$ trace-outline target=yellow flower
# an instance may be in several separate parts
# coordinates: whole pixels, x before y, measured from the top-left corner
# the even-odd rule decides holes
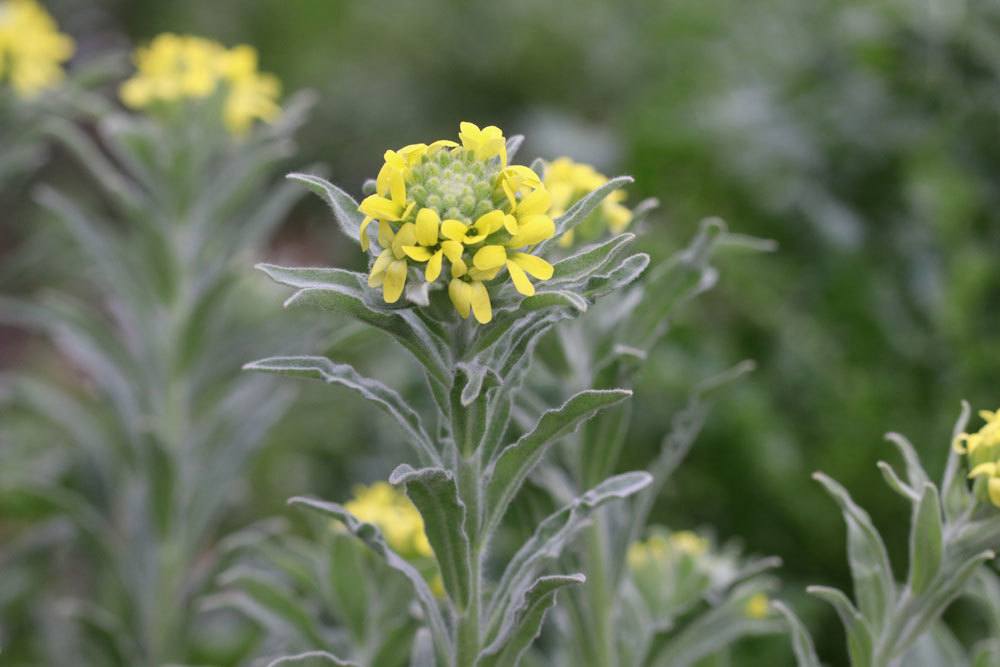
[[[245,134],[256,120],[271,122],[281,113],[277,102],[280,92],[280,82],[271,75],[258,72],[258,58],[256,50],[244,44],[230,49],[205,38],[164,33],[154,38],[148,47],[137,49],[134,58],[138,72],[120,86],[120,97],[128,107],[139,109],[158,104],[174,104],[186,100],[200,100],[220,93],[222,97],[222,120],[229,131],[236,135]]]
[[[1000,410],[995,411],[981,410],[978,415],[986,422],[977,433],[963,433],[956,437],[953,443],[953,447],[957,453],[967,453],[971,456],[980,448],[991,448],[1000,445]]]
[[[64,75],[62,64],[70,58],[74,50],[73,40],[68,36],[59,32],[55,22],[42,6],[33,0],[8,0],[0,3],[0,77],[7,77],[18,96],[27,98],[60,81]]]
[[[359,486],[354,489],[354,498],[345,504],[345,509],[362,521],[376,525],[382,531],[388,545],[395,551],[408,558],[431,557],[433,553],[424,531],[424,524],[420,514],[405,495],[385,482],[377,482],[369,486]]]
[[[707,539],[692,531],[686,530],[676,532],[671,535],[670,542],[672,546],[682,553],[695,557],[703,555],[706,553],[709,547],[709,543]]]
[[[553,203],[551,213],[553,217],[560,217],[575,203],[588,194],[606,183],[609,179],[587,164],[576,162],[566,157],[561,157],[548,164],[546,168],[544,183],[551,194]],[[624,190],[615,190],[607,196],[589,220],[594,220],[616,234],[622,232],[632,220],[632,211],[622,203],[628,195]],[[567,246],[573,243],[575,236],[574,231],[570,230],[560,238],[560,245]]]
[[[528,276],[541,280],[551,279],[554,268],[545,260],[531,253],[531,249],[555,234],[555,225],[550,214],[551,197],[538,175],[525,166],[507,166],[506,143],[502,132],[493,125],[482,129],[471,123],[460,124],[459,143],[445,139],[428,144],[414,144],[384,153],[384,162],[375,181],[375,192],[363,200],[358,208],[364,215],[360,230],[361,248],[370,250],[369,226],[377,221],[380,250],[372,266],[369,279],[371,287],[382,287],[384,301],[395,304],[402,292],[410,264],[423,265],[424,281],[435,284],[447,268],[448,297],[462,318],[473,315],[480,324],[492,321],[490,285],[505,269],[518,293],[530,297],[536,290]]]
[[[987,482],[986,487],[988,497],[991,503],[997,507],[1000,507],[1000,462],[995,461],[981,463],[975,466],[969,473],[969,478],[986,478]]]
[[[1000,508],[1000,410],[994,411],[983,410],[978,413],[985,423],[977,432],[961,434],[954,439],[953,446],[956,452],[966,455],[970,470],[969,479],[985,478],[985,488],[979,487],[977,493],[983,500],[987,499],[994,505]]]
[[[748,599],[744,607],[744,613],[747,618],[757,620],[762,619],[767,617],[770,611],[770,602],[768,596],[763,593],[756,593]]]

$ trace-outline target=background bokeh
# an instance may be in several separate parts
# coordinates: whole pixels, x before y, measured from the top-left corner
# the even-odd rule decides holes
[[[644,244],[659,257],[684,244],[702,217],[721,216],[733,230],[777,241],[778,251],[765,255],[733,251],[720,257],[721,285],[689,307],[670,340],[649,361],[639,389],[630,446],[638,460],[656,445],[692,377],[703,377],[751,357],[758,370],[721,394],[709,425],[657,508],[658,520],[678,528],[712,525],[720,538],[740,538],[752,553],[781,555],[787,595],[795,598],[806,582],[849,587],[841,519],[809,473],[820,468],[842,482],[882,528],[898,566],[904,562],[908,507],[884,487],[874,462],[894,455],[881,436],[892,429],[909,435],[932,471],[940,470],[961,398],[979,407],[996,407],[1000,324],[1000,74],[1000,8],[969,0],[800,0],[667,2],[652,0],[455,1],[257,0],[53,0],[48,7],[80,46],[79,58],[110,49],[126,50],[164,31],[187,32],[259,48],[262,69],[279,75],[287,91],[312,88],[320,99],[302,134],[297,164],[324,163],[331,179],[355,193],[380,164],[384,148],[453,134],[460,119],[526,134],[525,157],[564,154],[637,179],[629,201],[656,195],[663,209],[649,222]],[[335,410],[306,388],[304,402],[280,428],[256,471],[258,513],[278,511],[285,496],[298,492],[343,499],[349,479],[384,477],[384,458],[368,444],[380,439],[359,401],[343,393]],[[271,249],[274,258],[359,267],[364,259],[335,229],[317,199],[298,206]],[[329,344],[359,365],[394,373],[366,336],[345,329]],[[838,656],[842,637],[826,611],[801,600],[824,655]],[[5,331],[2,366],[31,365],[33,346]],[[24,240],[17,233],[0,244],[4,264]],[[19,198],[10,205],[30,226],[32,207]],[[37,178],[61,178],[58,163]]]

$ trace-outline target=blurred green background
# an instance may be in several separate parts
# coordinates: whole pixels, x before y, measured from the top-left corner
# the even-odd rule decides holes
[[[631,444],[637,458],[657,445],[690,382],[747,358],[757,360],[758,371],[721,394],[713,418],[658,507],[658,520],[678,528],[713,525],[721,538],[739,537],[752,553],[781,555],[787,595],[795,597],[806,582],[849,587],[841,519],[809,473],[820,468],[843,483],[883,529],[898,568],[905,563],[908,508],[883,485],[874,462],[894,455],[881,436],[892,429],[910,436],[933,472],[941,469],[961,398],[978,407],[996,408],[1000,353],[1000,212],[1000,5],[969,0],[596,1],[300,0],[54,0],[47,4],[63,28],[78,40],[81,58],[110,48],[125,50],[167,30],[257,46],[263,70],[277,73],[288,92],[310,87],[321,97],[301,138],[301,163],[324,162],[333,180],[358,195],[363,179],[374,174],[385,148],[452,135],[461,119],[528,136],[522,157],[569,155],[609,172],[635,175],[630,201],[656,195],[664,206],[648,224],[644,244],[661,258],[684,243],[704,216],[722,216],[735,231],[776,240],[780,249],[772,255],[721,255],[721,285],[689,307],[670,340],[649,362],[638,393]],[[357,450],[372,438],[371,426],[344,402],[345,422],[333,430],[327,417],[284,427],[286,445],[265,456],[261,502],[275,512],[288,490],[342,499],[345,480],[381,476],[375,452]],[[364,258],[335,229],[317,199],[298,206],[272,251],[287,262],[360,266]],[[824,655],[840,656],[841,632],[822,608],[805,608]],[[343,344],[341,349],[372,358],[371,346]]]

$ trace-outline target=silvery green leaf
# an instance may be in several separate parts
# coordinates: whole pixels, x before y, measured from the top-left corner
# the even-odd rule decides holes
[[[379,309],[365,302],[363,298],[352,290],[329,287],[325,288],[306,288],[300,290],[285,301],[286,307],[314,307],[346,314],[362,322],[391,335],[421,363],[431,377],[446,387],[450,381],[449,365],[445,356],[446,350],[434,338],[432,333],[413,313],[406,310],[391,311]]]
[[[556,220],[556,231],[554,237],[539,245],[540,251],[567,232],[574,228],[590,215],[601,202],[614,191],[635,181],[631,176],[618,176],[608,181],[583,197],[571,206],[566,212]]]
[[[886,434],[885,438],[897,447],[905,462],[909,486],[918,493],[922,491],[924,487],[930,480],[923,468],[912,444],[905,437],[897,433],[891,432]]]
[[[566,546],[588,522],[595,509],[610,501],[628,498],[649,485],[653,478],[648,473],[639,471],[624,473],[607,479],[546,518],[539,524],[531,538],[524,543],[507,565],[493,593],[488,612],[489,624],[486,635],[486,642],[495,637],[506,610],[531,581],[545,564],[559,558]]]
[[[920,497],[907,483],[902,481],[892,466],[883,461],[878,461],[877,466],[887,484],[894,491],[911,502],[915,503],[919,501]]]
[[[660,201],[656,198],[646,198],[637,203],[632,209],[632,218],[629,225],[637,225],[644,221],[652,211],[656,210],[660,205]]]
[[[255,570],[245,566],[238,566],[220,575],[219,582],[223,587],[238,589],[273,618],[278,619],[290,629],[298,634],[307,646],[327,646],[328,642],[315,622],[312,614],[289,595],[287,582],[276,580],[274,576],[266,572]]]
[[[973,656],[971,660],[970,667],[1000,667],[1000,639],[989,639],[978,643],[973,648]]]
[[[298,357],[272,357],[245,364],[244,369],[298,377],[319,379],[326,383],[344,386],[357,392],[380,407],[394,418],[408,436],[407,442],[413,446],[421,460],[429,464],[439,463],[440,459],[418,413],[395,391],[376,380],[362,376],[351,365],[337,364],[331,360],[323,357],[302,356]]]
[[[403,485],[407,494],[422,516],[427,537],[433,549],[446,590],[453,601],[463,609],[469,604],[470,556],[469,540],[466,531],[466,507],[460,499],[453,474],[442,468],[424,468],[416,471],[410,465],[402,464],[390,474],[389,483],[395,486]]]
[[[833,606],[839,617],[847,635],[848,652],[851,660],[852,667],[871,667],[873,658],[873,642],[871,629],[863,616],[853,605],[844,593],[838,589],[822,586],[808,586],[807,592],[826,601]]]
[[[506,150],[508,163],[513,163],[514,158],[522,145],[525,139],[524,135],[517,134],[509,137],[506,141]]]
[[[544,179],[547,168],[547,166],[544,160],[540,158],[535,158],[532,162],[530,166],[531,170],[535,172],[540,178]]]
[[[470,357],[482,354],[503,339],[515,326],[527,326],[526,317],[532,315],[538,318],[559,312],[563,318],[574,314],[586,311],[588,307],[586,301],[576,294],[566,291],[554,291],[538,290],[534,296],[524,298],[511,308],[495,310],[493,321],[487,325],[480,327],[468,353]]]
[[[558,285],[562,283],[573,283],[584,278],[621,259],[627,251],[628,247],[635,239],[635,235],[631,233],[624,233],[600,242],[586,246],[574,254],[553,264],[554,273],[547,285]]]
[[[925,482],[922,495],[914,506],[910,537],[909,568],[908,585],[913,594],[918,595],[924,592],[938,572],[941,565],[942,555],[944,547],[942,535],[943,531],[940,503],[937,488],[929,482]]]
[[[555,575],[540,577],[524,593],[517,605],[511,609],[500,628],[495,640],[483,649],[476,664],[480,667],[516,667],[519,663],[521,656],[540,633],[546,612],[555,604],[555,596],[558,590],[565,586],[585,583],[586,579],[581,573],[572,575]]]
[[[639,253],[626,258],[621,263],[604,274],[592,275],[582,282],[579,288],[582,293],[592,300],[617,291],[633,283],[646,269],[650,262],[650,256],[644,253]]]
[[[861,612],[875,632],[879,632],[896,600],[895,580],[882,538],[865,511],[853,502],[848,493],[841,485],[822,473],[814,473],[813,478],[820,482],[840,507],[847,527],[848,559]]]
[[[787,623],[797,667],[821,667],[811,636],[805,626],[793,611],[781,601],[772,601],[771,606],[784,616]]]
[[[632,402],[625,402],[606,410],[589,420],[583,427],[579,457],[581,465],[582,484],[591,485],[611,474],[617,466],[621,449],[624,445],[632,415]],[[597,387],[610,386],[603,383],[595,383]],[[615,385],[623,385],[622,381],[616,381]]]
[[[303,184],[326,201],[332,210],[336,221],[344,234],[355,241],[359,241],[360,235],[360,225],[364,217],[358,209],[358,203],[348,194],[335,185],[320,177],[308,174],[296,173],[291,173],[286,178]]]
[[[416,633],[414,637],[409,667],[436,667],[432,641],[429,632],[424,628],[420,628]]]
[[[259,263],[254,267],[263,272],[275,282],[299,289],[315,288],[320,289],[340,289],[347,290],[360,295],[366,284],[366,277],[361,273],[337,268],[325,267],[285,267],[264,263]]]
[[[949,521],[954,520],[974,504],[975,500],[968,486],[962,464],[962,456],[952,448],[950,452],[942,478],[941,487],[942,502],[946,517]],[[971,407],[967,401],[962,401],[960,414],[953,427],[952,436],[952,443],[962,433],[966,431],[971,412]]]
[[[598,411],[615,404],[631,396],[632,392],[627,390],[586,390],[575,395],[559,408],[548,411],[541,416],[533,429],[514,443],[503,449],[489,465],[485,475],[486,483],[485,492],[487,517],[485,534],[489,535],[500,520],[514,496],[530,472],[542,458],[550,445],[557,439],[576,429],[580,424]]]
[[[500,378],[489,368],[480,364],[461,362],[456,366],[451,391],[450,409],[451,419],[451,434],[455,444],[462,456],[470,456],[479,446],[488,429],[489,402],[487,397],[491,394],[490,389],[501,384]]]
[[[887,658],[900,655],[936,621],[950,604],[962,591],[969,579],[979,571],[983,564],[995,558],[995,552],[988,550],[977,554],[962,561],[950,561],[946,567],[941,569],[941,574],[922,595],[914,600],[911,606],[906,609],[907,613],[900,613],[901,630],[896,641],[890,646],[884,646],[879,648]]]
[[[389,548],[377,526],[359,520],[338,504],[305,497],[296,497],[289,500],[289,504],[301,505],[325,515],[334,517],[344,524],[348,531],[359,539],[374,552],[383,558],[387,565],[404,575],[412,585],[425,616],[425,621],[432,635],[436,655],[441,664],[451,664],[451,645],[447,629],[436,599],[421,574],[409,563]]]
[[[357,663],[350,661],[344,660],[331,653],[324,651],[310,651],[302,653],[278,658],[268,663],[266,667],[360,667]]]

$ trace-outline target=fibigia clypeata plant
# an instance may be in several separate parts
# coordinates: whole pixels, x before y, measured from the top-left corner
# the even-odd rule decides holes
[[[290,501],[335,518],[413,586],[423,628],[416,633],[412,652],[414,664],[488,667],[518,664],[540,630],[560,588],[582,585],[586,576],[577,570],[549,573],[549,566],[597,507],[632,496],[652,481],[646,472],[632,472],[599,479],[553,512],[510,558],[497,559],[494,540],[513,499],[555,443],[599,412],[627,400],[632,392],[615,387],[583,388],[524,428],[511,419],[539,339],[559,322],[581,316],[602,296],[617,292],[641,276],[650,259],[630,250],[631,234],[587,246],[552,264],[546,259],[549,243],[577,227],[608,195],[631,181],[627,176],[611,179],[553,219],[552,196],[535,169],[509,164],[522,138],[505,139],[498,128],[462,124],[459,140],[417,144],[385,153],[385,164],[360,205],[338,188],[314,176],[291,175],[327,199],[343,232],[369,252],[372,260],[368,275],[334,268],[259,267],[269,276],[296,289],[285,305],[342,312],[390,335],[412,355],[424,373],[431,411],[422,415],[393,390],[345,365],[320,357],[275,357],[248,364],[249,369],[318,379],[354,389],[395,418],[413,452],[414,464],[402,463],[392,473],[388,482],[407,493],[422,517],[443,590],[436,596],[430,579],[392,548],[380,529],[338,504],[302,497]],[[347,639],[332,634],[303,660],[323,657],[334,664],[367,660]]]
[[[877,463],[889,487],[912,505],[908,570],[904,583],[896,580],[884,543],[868,514],[855,504],[844,487],[820,472],[814,475],[840,507],[846,522],[848,558],[853,578],[855,597],[853,602],[840,589],[813,585],[807,591],[833,605],[844,627],[851,664],[855,667],[889,667],[914,665],[995,666],[998,654],[995,634],[975,646],[970,654],[940,620],[947,607],[972,584],[979,588],[974,597],[985,598],[990,630],[997,630],[997,600],[991,599],[1000,589],[984,563],[993,560],[1000,543],[1000,414],[986,410],[980,414],[987,423],[975,433],[964,433],[970,412],[965,404],[954,431],[953,445],[940,485],[930,480],[910,442],[898,433],[886,436],[900,451],[906,468],[903,478],[886,462]],[[788,620],[799,667],[818,667],[820,663],[807,630],[787,606],[775,603]]]
[[[71,527],[66,546],[86,567],[63,571],[53,558],[50,589],[65,598],[40,599],[32,630],[24,635],[39,664],[157,665],[207,660],[213,664],[232,664],[247,633],[225,632],[225,647],[199,645],[198,603],[220,563],[217,545],[224,517],[232,530],[238,518],[229,516],[237,487],[270,428],[290,404],[291,388],[278,388],[272,379],[238,373],[242,362],[279,333],[263,321],[239,269],[257,251],[302,193],[290,184],[271,186],[277,164],[290,155],[292,133],[302,116],[304,100],[290,103],[283,114],[277,105],[277,81],[257,71],[255,51],[249,47],[225,48],[206,39],[163,35],[136,54],[137,72],[120,89],[125,102],[144,113],[107,115],[91,134],[68,122],[50,122],[47,128],[89,173],[102,196],[101,206],[90,205],[50,188],[41,188],[37,198],[73,242],[59,261],[79,257],[83,269],[71,293],[46,294],[31,302],[3,302],[2,319],[44,331],[88,381],[81,389],[48,379],[16,377],[4,383],[4,411],[30,415],[49,428],[48,451],[66,447],[56,459],[69,465],[2,477],[2,497],[28,514],[44,517],[20,541],[29,545],[54,524]]]

